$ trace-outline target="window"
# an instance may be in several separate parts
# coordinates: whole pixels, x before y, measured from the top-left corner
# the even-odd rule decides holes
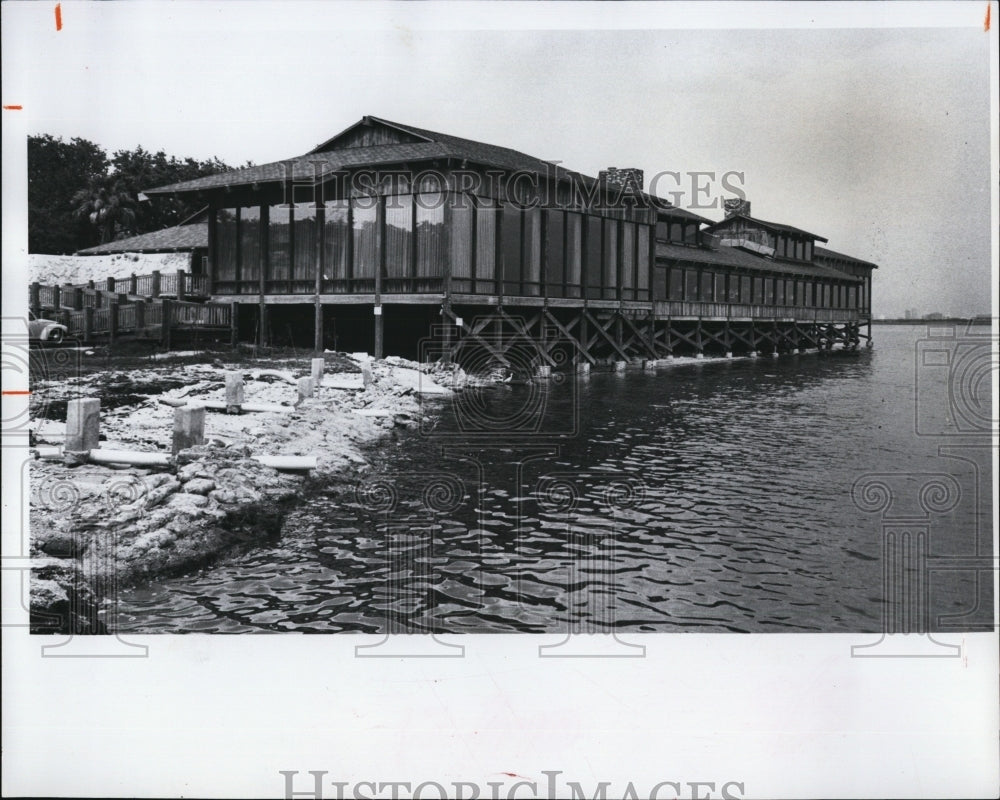
[[[567,297],[581,297],[582,258],[582,218],[580,214],[568,212],[566,216],[566,273]]]
[[[452,289],[458,292],[468,292],[472,290],[471,279],[472,275],[474,211],[470,197],[459,197],[451,209],[451,235],[450,239],[451,251],[450,258],[453,284]]]
[[[621,227],[621,284],[623,291],[623,299],[635,299],[634,289],[636,285],[635,279],[636,267],[635,251],[636,247],[636,223],[624,222]]]
[[[440,193],[425,193],[417,195],[416,208],[416,276],[426,278],[441,278],[444,274],[444,264],[445,256],[444,195]]]
[[[316,270],[317,242],[317,209],[312,203],[307,204],[295,204],[293,212],[293,228],[294,242],[293,247],[294,259],[292,277],[298,284],[294,290],[313,290]]]
[[[289,204],[284,206],[277,205],[269,207],[268,232],[268,270],[267,279],[275,281],[288,281],[291,276],[291,215],[292,208]]]
[[[353,278],[374,279],[377,267],[377,246],[378,242],[377,219],[377,209],[370,198],[365,197],[352,199],[353,243],[353,257],[352,274]]]
[[[649,286],[650,254],[649,250],[651,226],[637,225],[637,278],[636,285],[640,293],[640,299],[645,299],[648,295]]]
[[[785,305],[785,279],[776,279],[774,304],[778,306],[781,306]]]
[[[715,273],[714,278],[714,301],[720,303],[726,302],[727,298],[726,289],[726,277],[724,273]]]
[[[525,295],[536,296],[541,294],[541,209],[536,207],[523,210],[523,291]]]
[[[618,224],[616,220],[603,220],[604,228],[603,267],[602,285],[603,289],[603,298],[608,299],[616,299],[619,284],[618,275]]]
[[[714,300],[714,273],[704,270],[701,274],[701,283],[699,299],[704,302],[710,302]]]
[[[412,267],[413,227],[413,199],[411,195],[388,196],[385,201],[385,259],[386,279],[402,279],[411,277]],[[398,282],[387,284],[388,291],[401,290],[402,286]]]
[[[215,216],[215,253],[214,276],[216,281],[235,281],[237,273],[238,241],[238,220],[236,208],[216,209]]]
[[[728,289],[728,301],[731,303],[740,303],[740,279],[738,275],[730,274],[729,276]]]
[[[684,294],[683,281],[684,279],[683,270],[673,267],[670,271],[669,298],[672,300],[683,300]]]
[[[565,235],[564,212],[557,210],[547,209],[545,213],[546,223],[545,250],[545,279],[548,296],[563,297],[564,261],[564,239]]]
[[[509,204],[503,207],[502,218],[502,260],[503,294],[508,295],[520,295],[521,251],[521,210],[517,205]]]
[[[483,293],[492,293],[496,291],[495,281],[496,237],[496,225],[497,209],[491,205],[480,205],[475,210],[476,238],[476,292]]]
[[[584,246],[585,250],[584,272],[586,287],[586,296],[592,298],[600,298],[601,290],[602,220],[598,217],[589,214],[586,218],[586,234]]]
[[[685,269],[685,282],[684,299],[687,301],[697,301],[698,297],[698,272],[693,269]]]
[[[751,291],[751,278],[748,276],[742,276],[740,279],[740,302],[744,304],[749,304],[752,302]]]
[[[240,244],[240,280],[245,281],[258,281],[260,276],[260,261],[261,213],[259,207],[241,207],[239,224]]]
[[[348,255],[349,251],[348,226],[349,209],[347,200],[325,202],[323,238],[323,280],[343,280],[347,278]]]
[[[763,304],[763,279],[759,277],[755,277],[753,280],[753,298],[752,302],[757,305]]]
[[[774,305],[774,279],[770,278],[764,278],[764,304],[770,306]]]

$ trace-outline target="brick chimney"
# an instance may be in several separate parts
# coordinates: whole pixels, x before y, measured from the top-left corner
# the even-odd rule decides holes
[[[725,217],[727,219],[737,215],[751,216],[751,204],[749,200],[745,198],[727,198],[723,200]]]
[[[643,170],[635,168],[622,168],[610,167],[599,172],[599,182],[603,185],[620,189],[627,187],[631,193],[639,193],[643,191],[644,185],[644,175]]]

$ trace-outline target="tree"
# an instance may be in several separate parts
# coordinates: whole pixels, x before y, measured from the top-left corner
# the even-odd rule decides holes
[[[109,176],[97,176],[91,179],[87,188],[79,190],[72,198],[76,216],[86,220],[100,232],[100,245],[136,233],[136,213],[137,199],[121,177],[113,174]]]
[[[163,151],[151,153],[140,146],[132,150],[117,150],[111,159],[97,144],[78,138],[65,142],[60,138],[45,134],[28,138],[29,189],[29,251],[33,253],[70,253],[119,238],[157,230],[177,224],[199,211],[204,202],[185,198],[155,196],[141,203],[140,193],[145,189],[192,179],[233,169],[216,157],[202,161],[165,155]]]
[[[82,221],[75,216],[71,198],[76,190],[87,185],[96,176],[106,174],[109,162],[104,151],[95,143],[79,138],[65,142],[60,138],[45,134],[40,136],[31,136],[28,140],[28,206],[29,252],[38,253],[69,254],[96,242],[96,237],[86,221]]]

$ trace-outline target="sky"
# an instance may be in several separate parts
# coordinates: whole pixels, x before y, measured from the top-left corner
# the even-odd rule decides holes
[[[643,168],[647,180],[664,173],[655,187],[663,194],[679,191],[678,203],[712,219],[721,218],[722,174],[750,198],[754,216],[803,228],[830,239],[826,247],[877,262],[872,304],[876,316],[902,316],[907,309],[961,315],[991,312],[991,165],[990,50],[996,34],[984,34],[983,3],[921,4],[917,17],[894,4],[782,4],[776,17],[768,6],[642,4],[479,4],[205,3],[61,3],[61,29],[56,29],[53,3],[3,3],[3,105],[22,105],[21,111],[3,111],[5,129],[15,112],[20,133],[89,138],[110,151],[140,146],[174,155],[262,163],[300,154],[368,114],[514,148],[592,175],[608,166]],[[697,179],[709,192],[694,196],[690,172],[711,173]]]

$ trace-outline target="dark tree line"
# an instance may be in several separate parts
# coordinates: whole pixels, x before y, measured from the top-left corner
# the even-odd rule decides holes
[[[28,138],[28,197],[29,253],[69,254],[91,246],[176,225],[202,208],[198,201],[156,196],[141,201],[139,193],[144,189],[192,179],[233,169],[217,158],[202,161],[165,155],[163,151],[152,154],[141,147],[114,152],[110,158],[99,145],[81,138],[64,141],[59,137],[45,134]]]

